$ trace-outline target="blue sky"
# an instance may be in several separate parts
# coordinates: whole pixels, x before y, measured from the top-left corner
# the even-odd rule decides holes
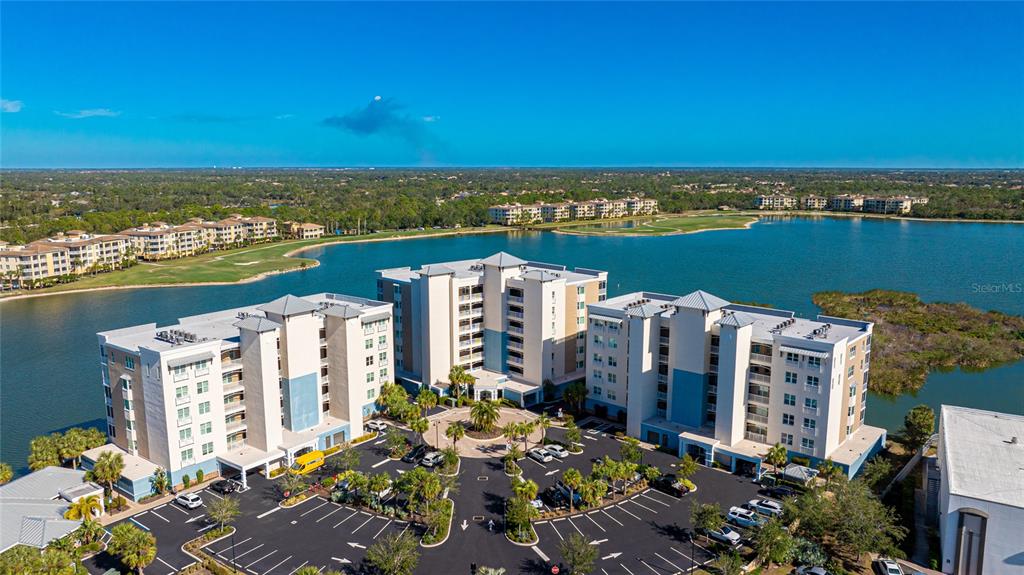
[[[193,3],[4,3],[0,44],[0,163],[5,167],[339,166],[743,166],[1023,167],[1024,151],[1024,4],[899,3],[601,4]]]

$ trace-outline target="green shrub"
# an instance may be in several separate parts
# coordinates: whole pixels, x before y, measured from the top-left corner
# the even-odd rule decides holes
[[[196,482],[198,483],[202,483],[204,479],[204,472],[201,468],[196,471]]]
[[[331,476],[324,478],[321,482],[322,485],[326,488],[330,489],[336,482],[335,478]]]
[[[808,458],[800,456],[793,456],[790,461],[795,464],[803,466],[810,466],[810,461]]]
[[[182,478],[183,485],[185,489],[189,488],[191,484],[191,480],[189,475],[185,474]]]

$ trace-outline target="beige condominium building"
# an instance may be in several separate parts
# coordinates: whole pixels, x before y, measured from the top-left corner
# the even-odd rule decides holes
[[[588,410],[625,422],[628,435],[687,454],[710,466],[714,461],[736,472],[760,474],[765,451],[773,444],[782,443],[792,455],[816,463],[829,458],[853,476],[866,459],[883,447],[886,430],[864,425],[872,335],[872,323],[820,316],[815,321],[796,317],[793,312],[733,304],[703,291],[681,296],[644,292],[631,293],[590,305],[587,359]]]
[[[515,225],[539,222],[554,222],[571,220],[616,218],[628,216],[657,214],[658,210],[657,200],[648,198],[634,197],[614,200],[601,199],[576,202],[542,203],[525,205],[516,203],[493,206],[488,211],[490,222],[503,225]]]
[[[792,196],[781,194],[773,194],[771,195],[760,195],[755,198],[755,206],[761,210],[778,210],[791,209],[797,207],[797,200]]]
[[[828,206],[828,198],[816,195],[809,195],[802,198],[803,206],[804,209],[813,210],[825,210]]]
[[[287,222],[289,236],[296,239],[313,239],[322,237],[324,234],[325,226],[313,223]]]
[[[134,458],[141,458],[166,470],[175,485],[200,469],[207,473],[240,469],[244,486],[246,472],[277,463],[290,464],[296,455],[312,449],[325,449],[362,435],[364,419],[373,413],[381,384],[393,381],[392,304],[344,295],[324,293],[303,297],[288,295],[265,304],[183,318],[173,325],[160,327],[152,323],[99,333],[101,373],[107,411],[108,434],[111,442]],[[151,492],[147,477],[120,486],[137,500]]]
[[[408,267],[378,271],[378,299],[394,304],[396,363],[399,380],[409,388],[427,386],[447,396],[450,368],[461,365],[477,379],[472,389],[474,398],[507,398],[526,406],[542,400],[542,386],[547,380],[558,387],[584,377],[588,305],[605,300],[607,272],[529,261],[501,252],[485,258],[425,265],[416,271]]]
[[[927,203],[929,198],[923,197],[899,196],[892,196],[888,197],[869,197],[864,199],[863,204],[863,211],[872,213],[893,214],[905,215],[910,213],[914,205]]]
[[[15,280],[19,282],[33,282],[73,273],[68,249],[62,246],[33,243],[26,245],[9,245],[5,243],[0,243],[0,273],[4,273],[5,279]]]
[[[828,204],[828,209],[837,211],[862,211],[864,204],[864,196],[848,194],[844,194],[830,198]]]
[[[119,235],[125,236],[130,239],[134,252],[139,259],[150,260],[156,260],[190,256],[201,252],[209,246],[205,232],[200,224],[191,223],[175,226],[160,221],[145,224],[119,232]]]
[[[134,258],[131,242],[128,237],[121,235],[96,235],[77,230],[72,230],[49,238],[36,241],[32,245],[67,248],[72,273],[79,274],[105,266],[115,266],[121,264],[126,258]]]

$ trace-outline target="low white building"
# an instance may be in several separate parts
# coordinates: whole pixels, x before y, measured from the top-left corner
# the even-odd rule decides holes
[[[20,544],[43,549],[53,540],[62,538],[77,530],[82,521],[65,519],[64,515],[71,504],[84,497],[98,496],[102,504],[103,488],[85,480],[85,471],[56,467],[47,467],[0,486],[0,553]]]
[[[940,476],[939,487],[939,525],[941,544],[942,572],[955,575],[995,575],[1024,574],[1024,416],[946,405],[942,405],[939,421],[938,463]]]

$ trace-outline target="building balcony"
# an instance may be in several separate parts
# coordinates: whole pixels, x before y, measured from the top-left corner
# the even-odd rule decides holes
[[[711,345],[708,352],[716,354],[720,352],[720,346],[716,345]]]
[[[523,319],[524,317],[524,313],[522,312],[508,311],[507,314],[508,317],[514,319]]]
[[[670,338],[666,336],[659,336],[659,343],[662,344],[669,344],[670,342]]]
[[[772,376],[758,373],[752,372],[749,375],[749,381],[754,382],[767,384],[771,384],[771,377]]]
[[[713,364],[708,366],[708,373],[711,374],[718,374],[719,372],[718,366],[717,364]]]
[[[814,385],[804,384],[804,388],[805,392],[814,393],[819,394],[821,391],[820,385]]]
[[[508,330],[508,333],[520,335],[524,334],[524,329],[520,327],[515,327],[509,326],[507,332]]]
[[[225,430],[227,435],[231,435],[237,433],[246,429],[247,425],[245,420],[235,420],[237,421],[227,422],[225,426]]]
[[[508,348],[511,349],[516,350],[520,350],[524,349],[524,347],[522,343],[518,342],[509,341],[507,345]]]
[[[483,338],[469,338],[471,339],[459,340],[459,348],[471,348],[475,346],[483,345]]]
[[[192,399],[190,395],[186,395],[184,396],[176,396],[175,401],[175,405],[178,406],[187,404],[191,403]]]
[[[233,402],[229,402],[224,404],[224,411],[225,415],[234,414],[245,410],[245,401],[235,401]]]
[[[510,295],[506,298],[509,303],[513,303],[522,304],[524,303],[524,298],[521,296],[514,296]]]
[[[749,430],[745,432],[745,439],[746,439],[760,443],[767,443],[767,434],[755,433]]]
[[[747,421],[761,424],[766,425],[768,424],[768,415],[761,415],[747,412]]]
[[[747,397],[749,402],[750,401],[767,405],[769,402],[769,394],[764,394],[752,393],[748,392]]]
[[[225,362],[222,359],[222,373],[226,373],[241,370],[243,366],[241,359],[236,359]]]
[[[508,362],[512,364],[520,365],[520,366],[524,365],[524,358],[511,355],[509,355],[507,359]]]
[[[668,364],[669,360],[669,359],[668,355],[659,355],[658,358],[659,363],[666,364]]]
[[[190,446],[194,444],[194,439],[190,437],[183,439],[179,439],[179,447],[182,447],[181,448]]]
[[[751,361],[770,365],[772,362],[772,356],[764,354],[756,353],[751,353],[750,356]]]
[[[664,374],[658,374],[657,378],[657,382],[661,384],[667,384],[668,382],[668,376]]]
[[[802,406],[802,413],[812,415],[819,415],[820,411],[819,408],[814,408],[806,406]]]
[[[815,428],[802,427],[801,430],[802,435],[809,437],[817,437],[819,429]]]
[[[718,386],[713,384],[708,384],[707,389],[708,394],[717,395],[717,392]]]
[[[191,416],[186,418],[181,418],[177,419],[177,427],[181,427],[192,424],[192,420]]]

